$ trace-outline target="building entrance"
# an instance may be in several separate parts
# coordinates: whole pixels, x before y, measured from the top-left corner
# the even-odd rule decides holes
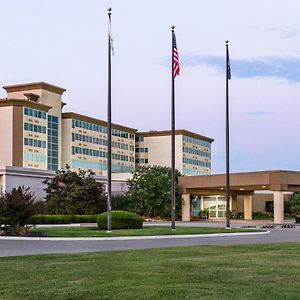
[[[215,195],[217,196],[195,196],[192,201],[192,208],[191,215],[194,217],[198,217],[199,215],[200,210],[207,209],[208,209],[210,218],[225,218],[226,216],[226,201],[225,197],[220,195]]]

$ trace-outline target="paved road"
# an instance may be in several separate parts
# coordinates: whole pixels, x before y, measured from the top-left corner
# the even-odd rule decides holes
[[[256,235],[248,236],[206,237],[201,237],[177,239],[142,240],[128,241],[20,241],[12,240],[8,241],[0,240],[0,256],[16,256],[40,254],[69,253],[75,253],[122,250],[135,249],[161,248],[166,247],[177,247],[197,245],[222,245],[243,244],[266,243],[291,242],[300,242],[300,227],[293,229],[281,229],[271,230],[270,234],[266,235],[254,236]]]

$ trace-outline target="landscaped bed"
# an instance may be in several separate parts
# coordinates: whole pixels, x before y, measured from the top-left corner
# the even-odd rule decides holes
[[[1,279],[0,283],[1,299],[128,299],[220,299],[299,299],[300,291],[300,243],[282,244],[273,244],[222,246],[208,246],[144,250],[118,251],[86,254],[56,255],[46,255],[22,257],[10,257],[0,258],[0,267]]]
[[[174,232],[170,227],[162,226],[153,226],[145,227],[141,229],[124,229],[114,230],[110,233],[108,233],[104,230],[100,230],[95,226],[77,226],[71,227],[63,226],[61,227],[39,227],[30,229],[30,233],[33,235],[45,236],[50,237],[106,237],[129,236],[144,236],[167,235],[175,235],[198,234],[228,233],[245,232],[254,232],[259,230],[245,229],[231,229],[229,230],[224,228],[196,227],[183,227],[177,226]]]

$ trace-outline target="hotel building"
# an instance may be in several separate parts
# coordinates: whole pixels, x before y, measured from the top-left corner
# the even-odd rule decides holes
[[[69,165],[72,170],[93,170],[99,180],[106,181],[107,171],[107,122],[72,112],[62,113],[63,108],[66,104],[61,100],[65,89],[45,82],[32,83],[4,86],[8,96],[0,101],[0,191],[22,183],[34,187],[39,187],[39,196],[43,193],[41,182],[48,176],[54,175],[56,170]],[[161,131],[139,132],[136,129],[117,124],[112,124],[112,178],[116,185],[122,186],[119,190],[124,192],[124,185],[137,165],[152,165],[171,166],[170,158],[171,140],[170,131]],[[184,175],[210,174],[211,166],[211,147],[212,139],[184,130],[176,130],[176,168]],[[30,178],[35,181],[30,184]]]
[[[65,104],[61,97],[65,89],[45,83],[44,82],[7,86],[3,88],[7,91],[7,98],[0,100],[0,166],[11,166],[43,170],[54,171],[68,164],[73,170],[84,169],[92,169],[98,176],[105,176],[107,172],[107,122],[74,113],[62,113],[62,109]],[[113,172],[130,172],[134,169],[135,151],[135,129],[119,125],[113,123],[112,128],[112,166]]]
[[[185,130],[175,130],[175,167],[184,175],[206,175],[211,173],[211,146],[213,139]],[[171,131],[151,131],[147,132],[136,132],[136,165],[157,165],[169,167],[171,166]]]

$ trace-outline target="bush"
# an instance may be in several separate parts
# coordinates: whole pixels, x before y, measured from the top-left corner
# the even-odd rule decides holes
[[[244,213],[242,212],[231,211],[230,214],[230,218],[233,219],[244,219]]]
[[[274,215],[272,212],[267,212],[257,211],[252,213],[252,218],[255,219],[259,220],[268,219],[273,219]]]
[[[138,229],[142,228],[143,224],[143,218],[140,216],[138,214],[126,211],[112,211],[112,229]],[[97,216],[97,224],[99,229],[102,230],[107,230],[107,212],[106,212]]]
[[[33,215],[31,219],[31,223],[34,224],[61,224],[80,223],[95,223],[96,221],[96,215],[45,215]]]
[[[21,187],[13,188],[11,191],[0,194],[0,223],[2,224],[1,228],[5,234],[20,235],[26,235],[28,230],[25,226],[30,223],[31,216],[33,215],[33,204],[35,199],[33,194],[29,188]]]
[[[31,220],[33,224],[69,224],[72,222],[73,216],[71,215],[36,215],[32,217]]]

